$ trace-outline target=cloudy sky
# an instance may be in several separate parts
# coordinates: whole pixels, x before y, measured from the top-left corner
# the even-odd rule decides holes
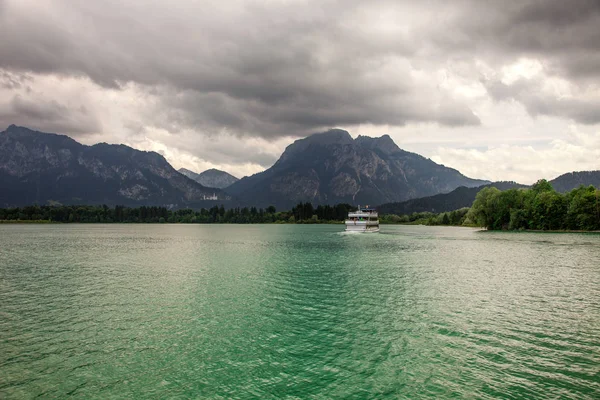
[[[159,151],[175,166],[199,171],[216,166],[240,177],[268,168],[292,140],[333,127],[346,128],[353,136],[389,134],[401,148],[421,154],[475,178],[529,182],[575,170],[600,169],[600,0],[430,1],[343,0],[181,1],[115,0],[0,0],[0,131],[12,123],[50,132],[64,133],[84,143],[124,143],[140,149]]]

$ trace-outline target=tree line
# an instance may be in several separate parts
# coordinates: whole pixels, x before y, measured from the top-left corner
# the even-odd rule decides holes
[[[530,188],[517,188],[502,190],[492,186],[481,189],[477,194],[472,206],[449,212],[436,213],[430,212],[417,212],[402,215],[390,214],[381,215],[379,221],[383,224],[388,223],[433,225],[476,226],[484,227],[490,230],[578,230],[583,231],[600,230],[600,190],[592,186],[582,186],[565,193],[557,192],[547,180],[539,180]]]
[[[401,224],[424,225],[443,225],[460,226],[464,225],[468,226],[472,226],[473,222],[467,218],[468,213],[470,209],[468,206],[457,210],[446,212],[437,213],[429,212],[416,212],[409,214],[395,215],[397,214],[384,214],[380,216],[380,223],[385,224]]]
[[[207,209],[203,208],[199,210],[185,209],[172,210],[165,207],[145,206],[131,208],[123,206],[110,207],[106,205],[98,206],[61,205],[49,206],[40,206],[36,205],[23,207],[0,209],[0,221],[27,221],[69,223],[243,223],[323,223],[343,221],[354,207],[348,204],[326,205],[320,205],[316,207],[307,202],[298,204],[289,211],[278,212],[274,206],[270,206],[265,209],[253,207],[233,208],[227,209],[222,205]]]
[[[563,194],[554,190],[550,183],[545,180],[540,180],[529,189],[513,189],[501,191],[493,187],[484,188],[478,193],[468,214],[467,218],[478,225],[491,230],[600,230],[600,190],[592,186],[581,186]]]
[[[600,230],[600,191],[592,186],[576,188],[564,194],[554,190],[550,183],[541,179],[529,189],[520,188],[501,191],[494,187],[486,187],[479,191],[471,207],[443,213],[420,212],[407,215],[386,214],[379,217],[382,224],[410,224],[479,226],[492,230]],[[24,221],[74,223],[264,223],[331,223],[343,221],[355,207],[349,204],[321,205],[315,207],[309,202],[301,202],[288,211],[278,211],[272,206],[266,208],[246,207],[225,209],[223,205],[201,210],[183,209],[173,210],[162,207],[143,206],[139,207],[77,206],[34,206],[0,209],[0,221]]]

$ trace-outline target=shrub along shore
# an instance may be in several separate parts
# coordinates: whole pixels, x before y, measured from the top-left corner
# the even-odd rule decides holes
[[[438,213],[424,212],[408,215],[380,214],[380,224],[410,224],[482,227],[492,230],[571,231],[600,231],[600,191],[592,186],[578,188],[563,194],[555,191],[546,180],[540,180],[529,189],[512,189],[501,191],[493,187],[486,187],[478,193],[472,206],[448,212]],[[328,205],[315,207],[310,203],[300,203],[288,211],[278,211],[272,206],[265,208],[250,207],[225,209],[222,205],[206,209],[194,210],[188,209],[170,210],[164,207],[150,207],[144,206],[133,208],[121,206],[34,206],[0,209],[0,223],[235,223],[239,224],[252,223],[341,223],[355,207],[349,204]]]

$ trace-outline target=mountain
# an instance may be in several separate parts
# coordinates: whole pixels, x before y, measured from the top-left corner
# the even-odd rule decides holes
[[[438,164],[417,154],[401,150],[388,135],[377,138],[363,136],[353,139],[347,131],[336,129],[298,140],[288,146],[278,161],[270,168],[263,172],[241,179],[227,188],[228,192],[241,198],[245,203],[257,206],[273,205],[281,209],[288,209],[302,200],[318,204],[350,203],[355,204],[378,204],[401,201],[452,191],[460,186],[476,187],[490,182],[467,178],[456,170]]]
[[[488,185],[469,188],[462,186],[448,193],[442,194],[399,202],[383,204],[377,207],[378,211],[382,214],[392,214],[401,215],[405,214],[409,215],[415,212],[429,212],[438,213],[452,211],[465,207],[470,207],[475,199],[478,192],[485,187],[495,187],[501,190],[506,190],[516,188],[524,188],[529,187],[513,182],[495,182]]]
[[[199,175],[198,173],[192,171],[185,168],[181,168],[177,170],[179,171],[178,172],[182,174],[195,181],[197,181],[197,179]]]
[[[578,171],[564,174],[550,181],[549,182],[557,192],[566,192],[576,188],[582,185],[587,186],[591,185],[597,188],[600,188],[600,169],[595,171]]]
[[[179,173],[159,153],[139,151],[124,145],[111,145],[102,143],[91,146],[83,145],[66,136],[40,132],[12,125],[5,131],[0,133],[0,207],[58,202],[64,204],[97,204],[137,206],[142,205],[161,205],[177,207],[195,207],[206,206],[230,200],[231,196],[217,189],[207,188]]]
[[[209,169],[199,174],[184,168],[180,168],[178,171],[184,175],[206,187],[223,189],[229,186],[239,180],[239,179],[232,175],[224,171],[216,169]]]

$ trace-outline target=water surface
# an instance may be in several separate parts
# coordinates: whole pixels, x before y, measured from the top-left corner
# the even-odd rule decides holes
[[[341,225],[0,225],[0,398],[67,398],[344,398],[600,398],[600,235],[587,234],[491,233],[462,228],[407,226],[382,226],[381,234],[340,234]]]

